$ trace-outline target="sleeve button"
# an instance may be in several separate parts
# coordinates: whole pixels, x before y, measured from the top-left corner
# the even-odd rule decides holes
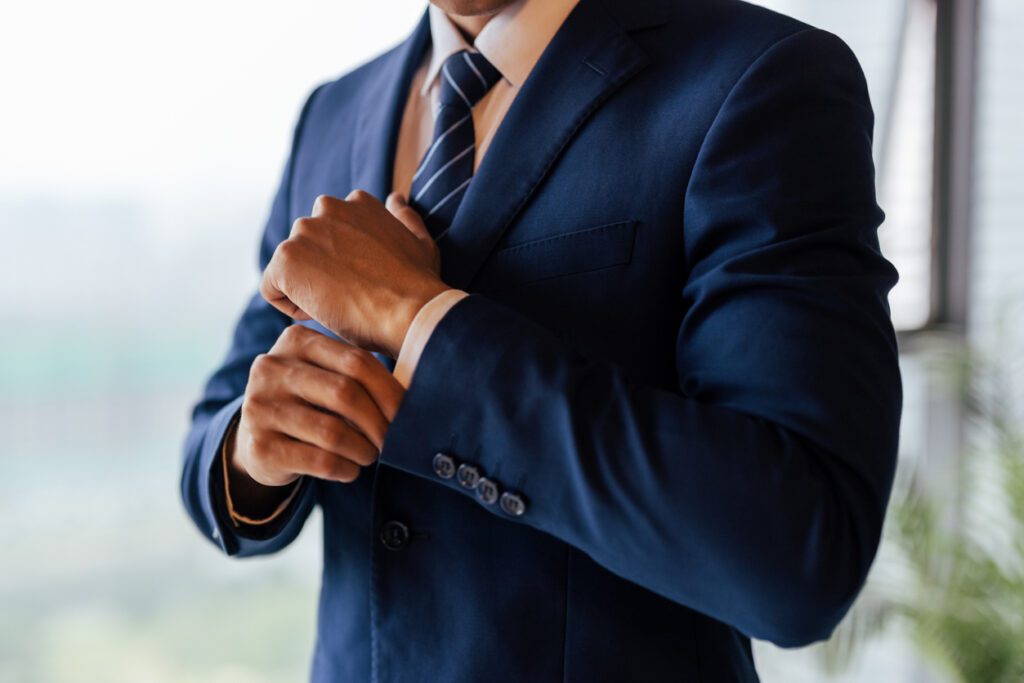
[[[454,458],[446,453],[438,452],[433,459],[433,468],[436,475],[443,479],[451,479],[455,474],[456,468]]]
[[[484,503],[489,505],[494,503],[498,500],[499,494],[497,484],[492,480],[485,478],[481,478],[476,488],[478,498]]]
[[[526,504],[522,497],[518,494],[510,492],[506,492],[501,495],[499,503],[500,508],[507,514],[514,517],[520,517],[526,512]]]
[[[458,467],[456,475],[459,484],[465,488],[470,489],[475,489],[481,481],[481,475],[479,469],[473,465],[463,464]]]

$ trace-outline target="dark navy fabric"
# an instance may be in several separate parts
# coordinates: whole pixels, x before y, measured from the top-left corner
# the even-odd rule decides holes
[[[502,76],[481,53],[462,50],[445,59],[440,72],[439,108],[436,114],[433,139],[414,173],[410,190],[409,203],[423,219],[431,235],[436,239],[442,238],[452,221],[473,177],[476,146],[472,109],[497,82]]]
[[[873,116],[861,68],[846,45],[832,34],[736,0],[582,0],[552,40],[505,118],[440,244],[445,282],[471,292],[443,318],[427,345],[377,463],[351,485],[308,479],[288,513],[266,529],[235,530],[226,520],[217,466],[224,429],[238,410],[251,360],[270,347],[289,321],[255,295],[239,319],[228,356],[207,383],[187,440],[181,486],[187,511],[206,538],[227,555],[246,557],[278,552],[296,537],[314,504],[323,510],[323,563],[313,681],[757,681],[749,638],[795,647],[827,637],[857,595],[876,552],[895,465],[901,400],[897,347],[886,298],[898,275],[880,253],[872,149]],[[260,266],[320,193],[342,196],[359,187],[382,199],[390,190],[395,144],[410,81],[430,43],[425,16],[407,42],[312,93],[299,118],[291,152],[263,237]],[[462,464],[475,468],[477,477],[454,476]]]

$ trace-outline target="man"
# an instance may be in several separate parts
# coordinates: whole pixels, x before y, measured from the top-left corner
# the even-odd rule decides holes
[[[181,484],[186,507],[200,530],[229,556],[276,553],[295,538],[315,503],[324,511],[324,569],[312,679],[316,681],[755,681],[749,638],[798,647],[827,637],[855,599],[875,555],[894,470],[901,399],[896,343],[886,298],[897,274],[879,252],[871,145],[873,117],[860,66],[839,38],[736,0],[434,0],[409,40],[313,93],[299,116],[290,157],[261,244],[263,282],[238,323],[230,352],[195,409]]]

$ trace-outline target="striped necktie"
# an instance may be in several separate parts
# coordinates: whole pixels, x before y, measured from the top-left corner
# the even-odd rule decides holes
[[[437,240],[447,232],[473,176],[475,156],[475,135],[471,109],[494,85],[501,77],[500,72],[480,53],[463,50],[448,57],[443,64],[440,75],[440,105],[436,115],[433,140],[414,174],[410,194],[410,205],[419,212],[431,234]]]

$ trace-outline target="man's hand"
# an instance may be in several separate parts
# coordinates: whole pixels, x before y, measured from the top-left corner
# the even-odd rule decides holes
[[[236,473],[240,470],[262,486],[283,486],[306,474],[320,478],[344,482],[355,481],[361,467],[376,461],[382,447],[387,427],[397,412],[404,390],[382,364],[368,352],[297,325],[287,328],[268,353],[257,357],[252,365],[230,462]]]
[[[440,279],[438,249],[416,213],[395,195],[389,197],[387,207],[369,194],[356,189],[344,201],[323,195],[315,201],[311,216],[295,220],[289,238],[280,243],[265,271],[260,290],[265,299],[280,310],[296,319],[314,319],[338,335],[363,348],[396,357],[414,316],[426,302],[448,288]]]

